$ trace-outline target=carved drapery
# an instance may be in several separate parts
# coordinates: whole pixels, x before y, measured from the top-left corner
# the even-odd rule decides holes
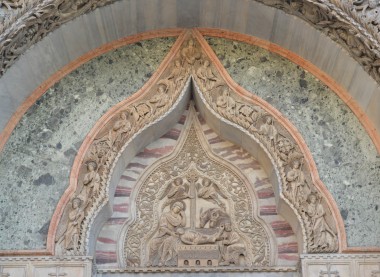
[[[202,37],[198,36],[199,42],[192,38],[187,40],[150,90],[132,103],[125,106],[104,125],[85,153],[78,179],[76,189],[65,209],[56,236],[56,254],[75,255],[86,253],[86,243],[91,222],[104,204],[108,201],[108,185],[113,166],[117,159],[119,154],[137,133],[162,116],[178,101],[181,91],[190,74],[197,84],[201,97],[209,110],[222,120],[227,121],[247,133],[263,147],[269,155],[279,175],[281,196],[289,205],[297,216],[303,231],[305,250],[310,253],[334,252],[338,250],[337,226],[327,201],[313,181],[307,159],[296,141],[286,127],[282,125],[280,120],[259,102],[255,103],[251,100],[244,99],[229,86],[211,60],[216,61],[205,54],[211,51],[203,51],[200,46],[206,47]],[[214,177],[209,178],[215,182]]]
[[[379,2],[374,0],[359,0],[351,1],[329,0],[309,0],[305,1],[297,0],[286,1],[282,0],[255,0],[266,5],[281,9],[287,13],[295,15],[305,20],[316,28],[320,30],[339,43],[351,54],[376,81],[380,83],[380,54],[379,15],[380,9]],[[78,16],[102,6],[115,2],[115,0],[95,0],[73,1],[69,0],[41,1],[27,1],[21,12],[16,13],[0,25],[0,76],[4,73],[17,59],[28,48],[64,23]],[[10,8],[16,8],[20,6],[22,1],[8,0],[3,5]]]
[[[196,114],[192,107],[185,134],[180,144],[171,156],[155,163],[136,185],[137,194],[135,199],[136,213],[133,221],[129,222],[125,233],[124,256],[128,267],[160,267],[171,266],[182,267],[201,266],[209,268],[220,266],[268,267],[273,253],[273,243],[268,232],[263,226],[263,221],[259,221],[257,217],[257,200],[248,187],[249,182],[243,179],[233,167],[212,154],[200,130],[200,125],[195,118]]]

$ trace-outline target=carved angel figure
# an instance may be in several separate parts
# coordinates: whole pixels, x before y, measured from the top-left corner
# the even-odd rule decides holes
[[[82,200],[84,204],[84,208],[86,208],[91,201],[93,197],[95,197],[99,195],[100,189],[100,176],[96,170],[97,168],[97,163],[94,161],[89,161],[87,164],[87,169],[88,171],[84,176],[83,182],[83,186],[81,190],[78,195],[78,197]]]
[[[314,243],[313,248],[327,249],[334,250],[336,245],[336,235],[335,233],[328,224],[325,219],[325,215],[326,213],[323,206],[319,200],[318,202],[318,195],[315,193],[310,193],[307,200],[307,206],[305,211],[311,220],[313,230],[314,238]]]
[[[219,199],[219,195],[225,199],[227,198],[222,192],[216,184],[209,179],[207,178],[203,178],[201,187],[199,187],[198,192],[198,197],[206,200],[216,204],[225,210],[225,204]]]
[[[167,200],[163,203],[162,208],[162,210],[169,205],[177,201],[183,200],[187,198],[192,198],[189,193],[189,188],[188,184],[184,183],[183,179],[179,177],[175,179],[174,180],[174,181],[167,186],[166,190],[162,194],[160,199],[162,199],[167,196]]]
[[[155,237],[150,241],[149,248],[149,259],[147,265],[148,267],[156,265],[161,266],[165,265],[176,256],[176,244],[179,238],[179,234],[175,231],[180,227],[185,227],[186,221],[186,217],[184,212],[185,208],[185,204],[181,201],[177,201],[172,204],[169,211],[162,214],[160,218],[158,231]]]

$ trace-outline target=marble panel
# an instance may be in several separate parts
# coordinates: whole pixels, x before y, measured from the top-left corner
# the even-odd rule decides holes
[[[159,38],[140,42],[117,49],[98,57],[78,68],[51,87],[27,112],[16,127],[0,156],[0,191],[0,249],[41,249],[45,247],[47,233],[50,219],[63,192],[67,187],[72,163],[83,140],[94,124],[109,108],[136,92],[150,77],[168,52],[176,38]]]
[[[336,94],[312,75],[284,58],[255,46],[235,41],[218,38],[206,38],[231,76],[241,86],[265,100],[273,106],[289,119],[302,135],[310,150],[316,163],[321,179],[333,196],[338,206],[345,224],[349,246],[380,246],[380,238],[379,233],[380,227],[379,206],[380,188],[379,184],[380,176],[380,158],[374,145],[358,119]],[[375,117],[379,113],[375,103],[379,98],[373,97],[370,106],[367,111]]]

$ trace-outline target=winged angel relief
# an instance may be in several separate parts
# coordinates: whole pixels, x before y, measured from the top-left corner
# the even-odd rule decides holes
[[[137,267],[186,267],[201,266],[205,267],[228,266],[269,266],[270,246],[270,237],[253,214],[252,201],[244,181],[235,173],[225,165],[219,163],[209,157],[211,152],[205,150],[201,143],[194,126],[189,130],[185,141],[177,155],[168,162],[158,164],[156,168],[143,180],[136,199],[137,215],[136,219],[128,228],[125,238],[125,253],[128,266]]]

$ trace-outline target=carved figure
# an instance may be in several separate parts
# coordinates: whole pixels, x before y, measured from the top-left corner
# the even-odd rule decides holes
[[[183,200],[187,198],[192,198],[189,193],[189,186],[185,183],[184,182],[182,178],[178,177],[171,183],[170,183],[162,195],[161,198],[162,200],[166,195],[168,199],[166,200],[162,206],[162,210],[169,205],[170,205],[175,202]]]
[[[100,175],[96,172],[97,167],[97,163],[94,161],[89,161],[87,164],[87,168],[88,172],[84,175],[83,184],[83,186],[78,196],[83,202],[84,204],[84,208],[86,208],[91,201],[93,197],[95,197],[99,195],[100,189]]]
[[[194,65],[195,62],[201,58],[201,53],[197,47],[195,46],[194,41],[193,39],[189,39],[188,44],[188,46],[182,49],[181,54],[182,57],[184,62],[183,64]]]
[[[353,0],[353,4],[355,9],[359,11],[361,10],[363,14],[365,14],[367,9],[368,8],[373,9],[380,5],[380,1],[378,0],[368,0],[366,3],[365,0]]]
[[[307,200],[307,206],[305,211],[311,220],[314,238],[314,243],[313,248],[326,249],[335,249],[336,238],[336,234],[330,227],[326,221],[325,218],[326,213],[320,201],[318,201],[318,195],[315,193],[310,193]]]
[[[180,227],[185,227],[186,221],[186,217],[184,212],[185,208],[185,204],[182,202],[176,202],[171,205],[169,212],[166,212],[161,215],[159,223],[159,227],[157,235],[150,241],[149,248],[149,260],[147,266],[157,265],[161,266],[165,265],[176,256],[176,246],[174,242],[178,240],[179,234],[175,231]]]
[[[216,184],[209,179],[207,178],[203,178],[202,182],[202,186],[199,188],[198,193],[198,197],[206,200],[216,204],[222,208],[224,211],[226,207],[224,203],[219,199],[219,195],[225,199],[227,198],[222,192]]]
[[[113,126],[112,130],[109,131],[110,138],[111,136],[112,138],[114,146],[116,143],[117,145],[122,142],[122,138],[124,134],[128,134],[131,130],[132,126],[130,121],[128,120],[127,116],[126,111],[122,112],[121,112],[119,121],[118,119]]]
[[[23,7],[25,5],[25,1],[23,0],[5,0],[0,2],[0,7],[4,6],[9,10],[11,9],[15,9]]]
[[[238,265],[239,265],[239,261],[242,256],[246,257],[246,252],[244,243],[241,239],[238,233],[232,230],[231,223],[230,219],[225,219],[220,226],[223,230],[223,232],[218,239],[219,241],[220,259],[219,265],[226,266],[232,263]]]
[[[213,235],[206,235],[201,233],[194,230],[186,230],[183,228],[178,228],[177,231],[182,242],[182,243],[187,244],[195,245],[211,243],[215,243],[216,241],[221,235],[224,230],[221,228],[218,229],[220,230]]]
[[[58,244],[62,244],[64,249],[67,251],[73,251],[74,254],[77,254],[80,230],[79,231],[80,225],[84,217],[84,214],[82,204],[82,199],[75,197],[72,201],[72,208],[68,215],[68,220],[67,227],[64,234],[58,239]]]
[[[167,79],[172,81],[173,82],[176,89],[180,87],[182,87],[181,86],[185,80],[186,75],[186,71],[184,67],[182,67],[180,60],[177,59],[174,64],[174,66],[170,74],[167,78]]]
[[[289,183],[288,182],[289,197],[290,201],[296,206],[298,206],[300,202],[298,198],[302,193],[300,190],[305,184],[305,177],[301,169],[301,165],[299,161],[297,160],[293,162],[292,168],[286,175],[286,179]]]
[[[201,208],[200,215],[200,228],[204,228],[207,223],[209,223],[209,227],[212,228],[219,227],[223,221],[227,218],[229,218],[229,216],[223,209],[219,208],[211,208],[205,211],[204,212]]]
[[[157,92],[153,97],[149,99],[149,103],[153,106],[153,113],[157,113],[158,115],[162,114],[165,107],[166,106],[170,106],[172,100],[170,96],[168,80],[163,80],[158,83],[158,87]]]
[[[265,136],[268,137],[268,138],[270,142],[270,146],[275,147],[277,139],[277,135],[278,133],[276,127],[274,126],[273,119],[269,116],[266,118],[266,122],[262,125],[260,126],[259,133],[260,134]]]
[[[200,79],[202,89],[205,91],[208,91],[213,89],[218,80],[217,76],[213,71],[209,61],[206,59],[196,72],[197,77]]]

